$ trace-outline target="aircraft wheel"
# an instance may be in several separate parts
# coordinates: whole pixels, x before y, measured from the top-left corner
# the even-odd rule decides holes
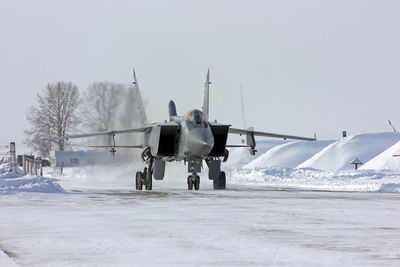
[[[143,173],[139,171],[136,174],[136,190],[142,190],[143,184]]]
[[[152,190],[152,175],[151,170],[146,167],[144,169],[144,179],[145,189],[148,190]]]
[[[213,180],[213,188],[217,190],[224,189],[226,188],[226,176],[225,172],[220,172],[220,173],[219,177]]]
[[[191,175],[189,176],[188,177],[187,182],[188,186],[188,190],[193,190],[194,183],[193,180],[193,176]]]
[[[196,174],[194,181],[194,188],[195,190],[199,190],[200,184],[200,177],[197,175]]]
[[[221,188],[219,189],[225,189],[226,187],[226,176],[225,172],[221,172],[220,174],[219,181],[220,179],[220,184]]]

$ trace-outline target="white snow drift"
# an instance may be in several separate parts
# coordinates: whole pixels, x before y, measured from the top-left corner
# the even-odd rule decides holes
[[[303,163],[298,166],[298,168],[311,168],[332,171],[345,170],[354,168],[354,166],[349,163],[357,157],[361,162],[365,163],[373,158],[400,140],[400,133],[387,132],[385,133],[370,133],[360,134],[341,139],[328,146]]]
[[[0,175],[0,194],[12,194],[20,192],[28,192],[51,193],[61,193],[65,192],[59,184],[53,183],[50,179],[42,177],[29,175],[23,176],[23,174],[11,172],[7,172]]]
[[[244,166],[258,157],[276,146],[288,143],[288,141],[272,139],[273,140],[260,140],[262,141],[257,140],[256,150],[257,149],[256,155],[251,155],[249,152],[249,148],[245,147],[239,148],[231,148],[229,158],[225,165],[227,168],[231,169],[235,169]]]
[[[387,170],[400,172],[400,141],[395,144],[374,158],[369,161],[364,165],[359,169]]]
[[[375,133],[361,134],[335,141],[331,140],[324,141],[308,142],[299,141],[281,144],[275,146],[242,168],[237,168],[228,174],[228,182],[232,183],[267,186],[274,188],[294,188],[312,190],[347,191],[378,192],[400,192],[400,157],[393,158],[393,154],[400,152],[400,135],[396,133]],[[365,165],[357,171],[349,162],[358,157]],[[385,148],[387,150],[378,156]],[[369,162],[367,162],[376,156],[377,157]],[[394,143],[397,144],[388,149]]]
[[[274,147],[270,149],[266,152],[251,162],[244,166],[244,168],[251,169],[257,168],[280,167],[286,167],[293,168],[300,164],[314,155],[330,144],[334,142],[333,140],[323,140],[314,142],[304,141],[298,141],[281,144]]]

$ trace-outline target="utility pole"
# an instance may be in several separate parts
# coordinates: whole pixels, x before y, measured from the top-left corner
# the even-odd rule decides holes
[[[241,109],[243,124],[244,129],[246,129],[245,111],[244,108],[243,93],[243,89],[242,85],[240,85],[241,99]]]
[[[241,99],[241,109],[243,124],[244,129],[247,129],[246,126],[245,113],[244,108],[243,93],[243,89],[242,85],[240,85]],[[242,143],[245,143],[245,141],[246,140],[242,139]]]

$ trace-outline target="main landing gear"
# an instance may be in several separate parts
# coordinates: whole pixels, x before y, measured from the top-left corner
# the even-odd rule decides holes
[[[212,159],[208,159],[205,161],[209,169],[209,180],[213,180],[213,189],[218,190],[222,190],[226,188],[226,176],[225,172],[221,171],[221,160],[210,158]],[[226,160],[229,154],[229,153],[226,149],[224,160]]]
[[[136,173],[136,190],[142,190],[144,184],[146,190],[152,190],[152,175],[153,163],[154,159],[151,158],[150,161],[149,166],[144,168],[144,170],[143,172],[139,171]]]
[[[213,189],[217,190],[221,190],[226,189],[226,176],[225,172],[221,171],[218,176],[214,179],[213,180]],[[187,181],[188,186],[188,190],[193,190],[193,187],[195,190],[199,190],[200,184],[200,178],[196,173],[192,173],[194,174],[188,176]]]
[[[143,172],[139,170],[136,174],[135,185],[136,183],[136,190],[143,190],[143,185],[145,188],[145,190],[152,190],[152,186],[153,172],[155,168],[155,178],[160,180],[163,178],[165,165],[161,165],[157,163],[156,159],[148,153],[147,154],[143,153],[143,158],[146,163],[148,163],[148,166],[144,168]],[[216,190],[224,190],[226,187],[226,174],[220,168],[221,164],[221,160],[205,160],[209,168],[209,179],[213,181],[213,188]],[[188,190],[200,190],[200,177],[197,173],[201,172],[201,159],[199,160],[194,159],[189,161],[188,168],[190,174],[187,179]],[[160,173],[160,168],[162,168],[162,173]]]

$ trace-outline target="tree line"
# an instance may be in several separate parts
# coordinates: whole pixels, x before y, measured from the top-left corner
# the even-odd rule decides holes
[[[77,86],[71,82],[61,82],[50,83],[39,93],[37,93],[37,103],[27,108],[26,117],[31,127],[25,131],[26,136],[25,143],[42,157],[49,157],[50,151],[55,150],[64,150],[66,145],[64,140],[52,141],[48,138],[67,135],[73,132],[96,132],[119,128],[129,128],[138,127],[144,124],[147,118],[145,112],[144,104],[137,84],[129,85],[107,82],[93,82],[81,95]],[[99,137],[95,142],[104,142],[105,138]],[[132,142],[128,136],[126,142]]]

